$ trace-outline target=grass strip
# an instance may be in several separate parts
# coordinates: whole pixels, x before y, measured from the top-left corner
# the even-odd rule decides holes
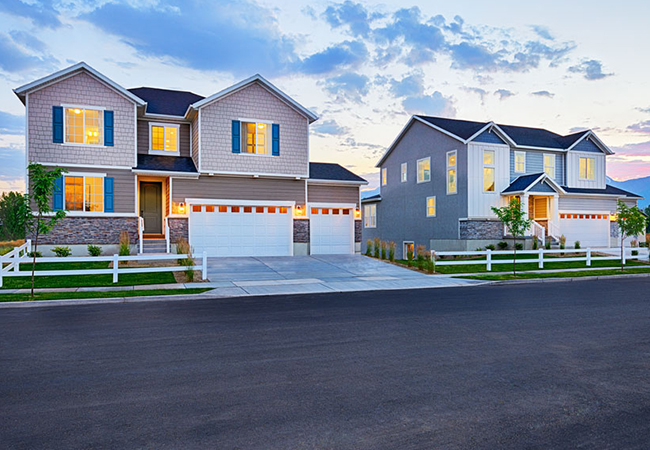
[[[175,295],[185,295],[202,293],[210,290],[212,288],[194,288],[190,289],[157,289],[147,290],[119,291],[95,292],[91,291],[87,292],[53,292],[35,293],[35,301],[44,300],[77,299],[109,298],[124,297]],[[0,302],[30,301],[30,294],[2,294],[0,297]]]
[[[531,273],[532,272],[517,273],[516,276],[511,273],[507,274],[488,274],[460,276],[453,278],[462,278],[479,280],[492,281],[531,279],[556,278],[564,278],[587,277],[613,275],[621,275],[643,273],[650,273],[650,267],[637,267],[626,269],[622,271],[619,269],[608,269],[584,271],[558,272],[553,272]]]

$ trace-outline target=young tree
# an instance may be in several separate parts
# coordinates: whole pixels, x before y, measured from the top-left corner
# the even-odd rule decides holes
[[[61,188],[56,186],[56,181],[68,170],[61,168],[55,168],[51,170],[46,170],[42,165],[35,163],[30,163],[28,167],[29,185],[29,194],[25,195],[27,205],[25,217],[25,226],[27,235],[33,234],[32,263],[31,292],[32,299],[34,295],[34,274],[39,235],[49,233],[59,220],[65,217],[65,213],[63,209],[57,210],[52,216],[48,215],[53,211],[50,206],[55,188],[59,189]]]
[[[619,199],[617,205],[617,220],[620,232],[621,262],[621,270],[624,270],[623,259],[624,243],[625,237],[640,235],[646,230],[648,219],[637,206],[629,207]]]
[[[25,239],[25,217],[29,208],[24,195],[20,192],[13,192],[3,193],[0,200],[1,240],[10,240]]]
[[[517,237],[524,237],[526,232],[530,227],[532,223],[532,220],[526,218],[520,202],[517,198],[512,198],[508,206],[500,207],[501,208],[493,207],[491,208],[493,212],[504,224],[509,234],[513,235],[514,245],[513,272],[516,276],[516,267]]]

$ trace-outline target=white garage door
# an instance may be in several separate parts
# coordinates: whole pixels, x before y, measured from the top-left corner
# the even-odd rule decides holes
[[[310,254],[349,254],[354,253],[354,212],[352,208],[336,208],[312,207],[310,213]]]
[[[571,249],[574,245],[575,241],[580,241],[581,248],[596,247],[609,247],[609,242],[610,226],[609,215],[605,214],[560,213],[560,231],[567,239],[566,246]]]
[[[190,212],[189,230],[190,242],[195,255],[200,255],[205,250],[209,256],[291,256],[293,242],[292,213],[291,207],[279,206],[230,206],[208,205],[192,205]]]

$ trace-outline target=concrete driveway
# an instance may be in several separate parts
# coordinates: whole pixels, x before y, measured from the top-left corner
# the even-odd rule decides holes
[[[215,258],[208,259],[208,276],[211,286],[216,289],[210,293],[225,296],[250,295],[263,295],[338,292],[445,287],[460,286],[476,284],[476,281],[455,279],[443,276],[424,274],[360,255],[321,255],[317,256]]]

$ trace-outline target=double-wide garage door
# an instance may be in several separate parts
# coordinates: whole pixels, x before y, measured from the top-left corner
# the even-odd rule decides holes
[[[284,206],[245,206],[191,205],[189,228],[190,243],[196,255],[200,255],[204,251],[210,256],[288,256],[292,254],[293,236],[292,208]]]
[[[347,254],[354,253],[354,210],[351,208],[338,208],[312,207],[310,210],[310,252],[312,255],[317,254]]]
[[[610,224],[609,215],[605,214],[564,213],[560,213],[560,228],[561,232],[567,239],[566,247],[573,247],[575,241],[580,241],[581,248],[596,247],[609,247]]]

